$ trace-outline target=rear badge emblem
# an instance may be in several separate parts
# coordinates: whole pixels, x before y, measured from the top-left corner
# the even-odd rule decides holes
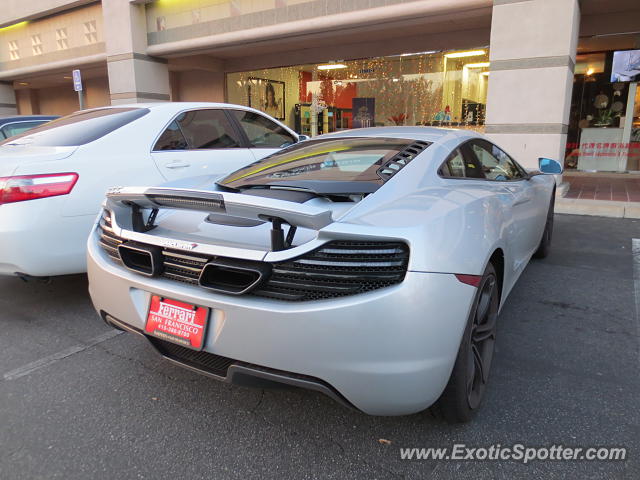
[[[185,250],[191,250],[195,249],[198,245],[197,243],[190,243],[171,240],[167,240],[162,242],[163,246],[169,248],[173,248]]]

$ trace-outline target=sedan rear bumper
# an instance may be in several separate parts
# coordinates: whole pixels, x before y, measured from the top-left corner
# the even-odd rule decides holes
[[[62,196],[0,205],[0,275],[12,275],[19,273],[35,276],[49,276],[79,273],[86,271],[86,239],[95,220],[95,215],[64,217],[61,213],[66,197]]]
[[[197,287],[162,278],[149,278],[133,273],[114,263],[97,244],[97,235],[94,230],[89,240],[88,256],[89,290],[96,309],[113,319],[124,329],[143,332],[151,296],[155,294],[212,309],[203,352],[232,361],[215,376],[231,382],[241,369],[261,372],[270,380],[292,383],[323,391],[338,400],[373,415],[397,415],[415,413],[428,407],[441,395],[450,375],[476,289],[460,282],[451,274],[408,272],[402,284],[370,292],[336,299],[291,303],[266,298],[216,294]],[[162,342],[153,341],[167,358],[173,356],[162,351]],[[188,362],[177,360],[183,365],[203,371]]]

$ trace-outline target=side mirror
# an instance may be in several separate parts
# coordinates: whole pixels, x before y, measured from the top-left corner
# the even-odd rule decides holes
[[[553,175],[562,174],[563,170],[563,166],[557,161],[552,159],[542,157],[538,159],[539,165],[539,171],[544,174],[551,174]]]
[[[310,139],[310,137],[306,135],[299,135],[298,138],[298,142],[300,142],[305,141]]]

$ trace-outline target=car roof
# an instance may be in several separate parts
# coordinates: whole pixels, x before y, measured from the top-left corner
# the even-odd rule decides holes
[[[375,127],[345,130],[324,135],[314,138],[322,138],[371,137],[402,138],[406,138],[425,141],[433,143],[441,143],[452,138],[464,139],[477,138],[485,138],[482,134],[471,130],[421,126],[391,126],[389,127]]]
[[[105,106],[96,108],[95,110],[109,108],[146,108],[152,110],[180,110],[196,108],[237,108],[247,110],[255,110],[253,108],[241,105],[217,102],[150,102],[146,103],[131,103]]]

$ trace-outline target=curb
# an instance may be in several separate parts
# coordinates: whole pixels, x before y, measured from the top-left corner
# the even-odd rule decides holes
[[[599,216],[618,218],[627,218],[640,219],[640,202],[623,202],[595,200],[556,198],[555,207],[555,213],[580,215]]]

